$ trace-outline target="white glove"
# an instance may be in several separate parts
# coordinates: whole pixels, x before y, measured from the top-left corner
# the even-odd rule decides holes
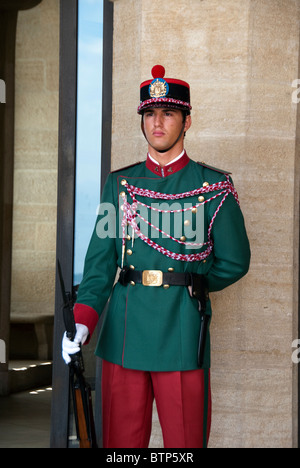
[[[87,339],[89,335],[89,331],[87,327],[85,325],[81,324],[76,324],[76,329],[77,331],[73,342],[66,336],[66,331],[64,334],[62,342],[62,356],[66,364],[69,364],[71,361],[70,355],[77,354],[80,350],[80,345],[83,345]]]

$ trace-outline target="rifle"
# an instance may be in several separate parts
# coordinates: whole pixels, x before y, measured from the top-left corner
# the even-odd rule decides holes
[[[81,448],[97,448],[95,428],[92,404],[91,388],[84,378],[84,364],[81,350],[77,353],[71,356],[71,362],[69,363],[70,385],[72,397],[77,437]],[[75,290],[73,290],[73,294],[66,292],[60,263],[58,259],[57,264],[58,272],[63,301],[63,315],[67,338],[73,341],[76,334],[76,328],[73,311],[73,308],[76,296]]]

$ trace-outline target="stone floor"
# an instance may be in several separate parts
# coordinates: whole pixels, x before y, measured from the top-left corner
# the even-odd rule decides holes
[[[13,394],[7,397],[0,397],[0,448],[49,448],[50,432],[51,396],[51,387],[40,388],[33,391],[29,391]]]

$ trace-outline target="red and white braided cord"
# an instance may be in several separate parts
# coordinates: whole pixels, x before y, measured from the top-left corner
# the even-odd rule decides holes
[[[168,194],[157,192],[150,190],[136,187],[127,183],[124,185],[133,200],[132,204],[128,203],[125,196],[123,207],[122,234],[123,234],[122,245],[125,246],[126,240],[126,226],[130,225],[136,235],[148,245],[164,255],[175,260],[190,262],[201,261],[205,259],[211,254],[213,247],[213,242],[211,238],[212,227],[217,215],[229,194],[232,194],[239,205],[238,194],[230,180],[226,175],[227,181],[221,182],[190,191],[179,194]],[[173,237],[151,223],[143,217],[137,211],[137,206],[141,205],[151,210],[163,213],[177,213],[191,210],[211,201],[222,195],[224,195],[211,220],[208,231],[208,242],[200,244],[196,243],[182,241]],[[204,252],[193,254],[178,254],[167,249],[158,244],[141,232],[136,222],[136,217],[138,217],[150,226],[177,243],[189,246],[197,246],[202,247],[208,244],[208,248]],[[201,203],[194,206],[177,210],[165,210],[153,207],[137,200],[135,195],[154,199],[167,200],[176,200],[212,192],[220,189],[222,191]]]
[[[239,204],[237,192],[233,185],[230,181],[228,176],[226,176],[228,180],[217,183],[189,191],[178,194],[167,194],[137,187],[130,185],[127,182],[125,186],[133,199],[136,198],[132,195],[138,195],[144,197],[155,199],[168,200],[176,200],[196,196],[207,193],[213,192],[219,190],[225,190],[233,194],[238,204]]]

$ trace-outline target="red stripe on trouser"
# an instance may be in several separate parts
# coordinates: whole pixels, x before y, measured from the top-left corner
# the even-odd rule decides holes
[[[125,369],[117,365],[103,361],[102,380],[103,418],[103,448],[148,448],[151,432],[153,398],[155,398],[160,422],[161,424],[165,448],[203,448],[203,427],[207,427],[207,443],[209,438],[211,417],[211,397],[209,381],[208,406],[204,409],[205,391],[205,378],[203,370],[176,372],[148,372]]]

